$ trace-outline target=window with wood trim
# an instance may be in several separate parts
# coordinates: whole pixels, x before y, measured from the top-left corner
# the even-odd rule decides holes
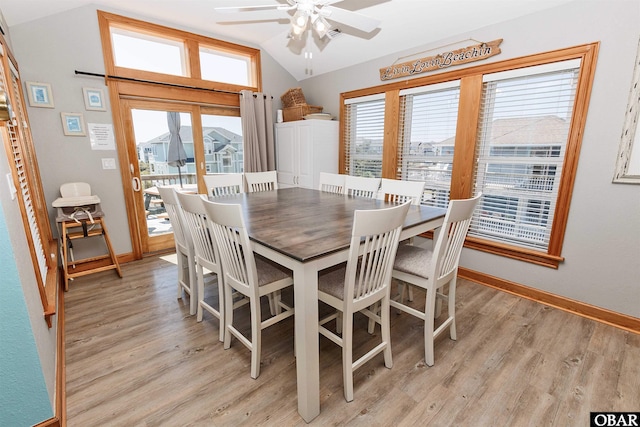
[[[400,139],[398,145],[398,173],[395,179],[426,182],[425,191],[422,200],[422,204],[439,207],[447,207],[449,200],[452,168],[460,89],[460,81],[455,81],[407,89],[400,91]]]
[[[12,179],[18,195],[17,199],[23,221],[25,233],[34,268],[35,276],[48,327],[52,326],[51,318],[56,312],[56,305],[58,285],[57,280],[57,243],[53,238],[47,213],[48,211],[42,188],[37,160],[31,137],[18,70],[6,48],[4,41],[0,39],[0,92],[5,94],[10,110],[10,119],[1,123],[1,133],[7,157],[12,164]]]
[[[347,166],[346,173],[356,176],[371,177],[381,177],[382,171],[385,104],[384,96],[373,95],[368,97],[351,99],[346,102],[344,119],[345,127],[345,149],[346,157],[345,162]]]
[[[573,109],[580,60],[571,60],[485,75],[484,80],[478,139],[474,193],[483,193],[483,197],[471,223],[469,235],[490,240],[546,252],[549,244],[562,170]]]
[[[260,50],[179,30],[100,11],[98,16],[105,59],[105,64],[108,76],[159,83],[164,83],[188,87],[216,89],[236,92],[246,89],[259,91],[261,86],[260,71]]]
[[[407,80],[341,94],[344,104],[342,120],[347,120],[340,139],[345,158],[350,155],[349,147],[355,141],[351,129],[355,127],[351,105],[368,96],[384,99],[388,109],[397,104],[399,115],[384,115],[381,167],[383,177],[410,180],[424,180],[431,194],[422,202],[445,207],[449,199],[467,198],[482,191],[484,196],[477,210],[466,243],[467,247],[555,268],[563,261],[561,252],[595,67],[599,43],[594,43],[575,47]],[[342,172],[354,174],[347,167],[348,161],[341,159]]]

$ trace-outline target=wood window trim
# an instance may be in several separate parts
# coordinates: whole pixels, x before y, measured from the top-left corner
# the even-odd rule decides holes
[[[455,80],[461,80],[461,94],[458,127],[456,134],[456,153],[452,170],[451,199],[469,197],[472,191],[476,141],[483,75],[514,69],[573,59],[581,59],[576,96],[567,146],[549,246],[546,253],[477,238],[468,237],[464,246],[474,249],[556,269],[564,259],[561,255],[581,147],[600,42],[585,44],[446,72],[340,93],[340,172],[345,173],[344,101],[353,98],[384,93],[386,100],[392,111],[385,113],[384,153],[394,153],[383,157],[383,177],[394,178],[397,165],[392,162],[397,157],[398,137],[400,124],[398,102],[394,100],[401,89],[424,86]],[[464,153],[460,156],[459,147],[463,147]]]
[[[187,87],[234,92],[249,90],[260,92],[262,87],[260,50],[253,48],[151,23],[98,10],[98,20],[105,63],[106,75],[120,78],[142,80],[150,82],[155,82]],[[184,43],[188,76],[176,76],[115,66],[110,30],[111,27],[123,29],[182,42]],[[199,46],[210,48],[242,55],[250,58],[252,65],[251,76],[254,86],[246,86],[203,80],[200,75]]]
[[[2,35],[0,35],[0,44],[4,53],[0,58],[5,78],[4,84],[8,101],[12,105],[15,116],[12,121],[16,139],[12,139],[7,122],[3,122],[0,128],[7,158],[12,162],[11,171],[13,182],[19,193],[18,204],[30,255],[34,269],[35,279],[43,308],[43,316],[49,328],[53,327],[53,318],[56,314],[59,286],[58,254],[58,243],[53,238],[36,155],[30,131],[17,63]],[[19,160],[23,169],[24,180],[30,197],[38,234],[46,262],[46,274],[42,278],[28,214],[22,194],[21,179],[14,164]],[[15,75],[9,70],[13,67]]]

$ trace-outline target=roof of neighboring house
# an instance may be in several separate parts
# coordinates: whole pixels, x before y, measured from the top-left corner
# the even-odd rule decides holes
[[[240,142],[243,140],[242,136],[221,127],[203,127],[203,136],[210,139],[215,142],[225,143],[234,142]],[[180,136],[184,144],[185,143],[193,143],[192,130],[192,126],[181,126],[180,131]],[[151,144],[164,143],[168,142],[170,138],[170,132],[166,132],[146,142],[146,144]]]
[[[493,121],[491,140],[491,145],[543,145],[558,144],[564,142],[567,137],[569,126],[569,122],[556,116],[541,116],[521,118],[497,119]],[[444,140],[438,143],[433,142],[430,144],[440,146],[453,145],[456,137],[452,137]]]

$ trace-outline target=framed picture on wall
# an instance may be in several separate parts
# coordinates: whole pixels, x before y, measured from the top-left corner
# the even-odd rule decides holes
[[[639,38],[629,97],[625,115],[625,119],[619,147],[615,172],[613,182],[617,183],[640,184],[640,40]]]
[[[29,104],[31,107],[35,107],[54,108],[51,85],[47,83],[33,82],[26,82]]]
[[[97,88],[88,88],[83,88],[84,100],[86,110],[106,111],[105,98],[103,89]]]
[[[84,121],[82,113],[61,113],[62,120],[63,126],[64,134],[68,136],[85,136],[86,134]]]

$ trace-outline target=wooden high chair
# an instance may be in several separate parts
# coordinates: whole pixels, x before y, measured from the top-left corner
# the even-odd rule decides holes
[[[56,221],[59,227],[60,242],[62,255],[62,263],[64,275],[64,290],[68,291],[69,281],[77,277],[108,270],[115,269],[118,275],[122,278],[122,273],[116,256],[112,247],[104,219],[104,214],[101,209],[99,197],[91,194],[90,184],[78,182],[63,184],[60,188],[61,197],[53,201],[53,206],[58,209]],[[107,254],[76,260],[74,259],[72,242],[77,239],[92,237],[103,236],[107,250]]]

